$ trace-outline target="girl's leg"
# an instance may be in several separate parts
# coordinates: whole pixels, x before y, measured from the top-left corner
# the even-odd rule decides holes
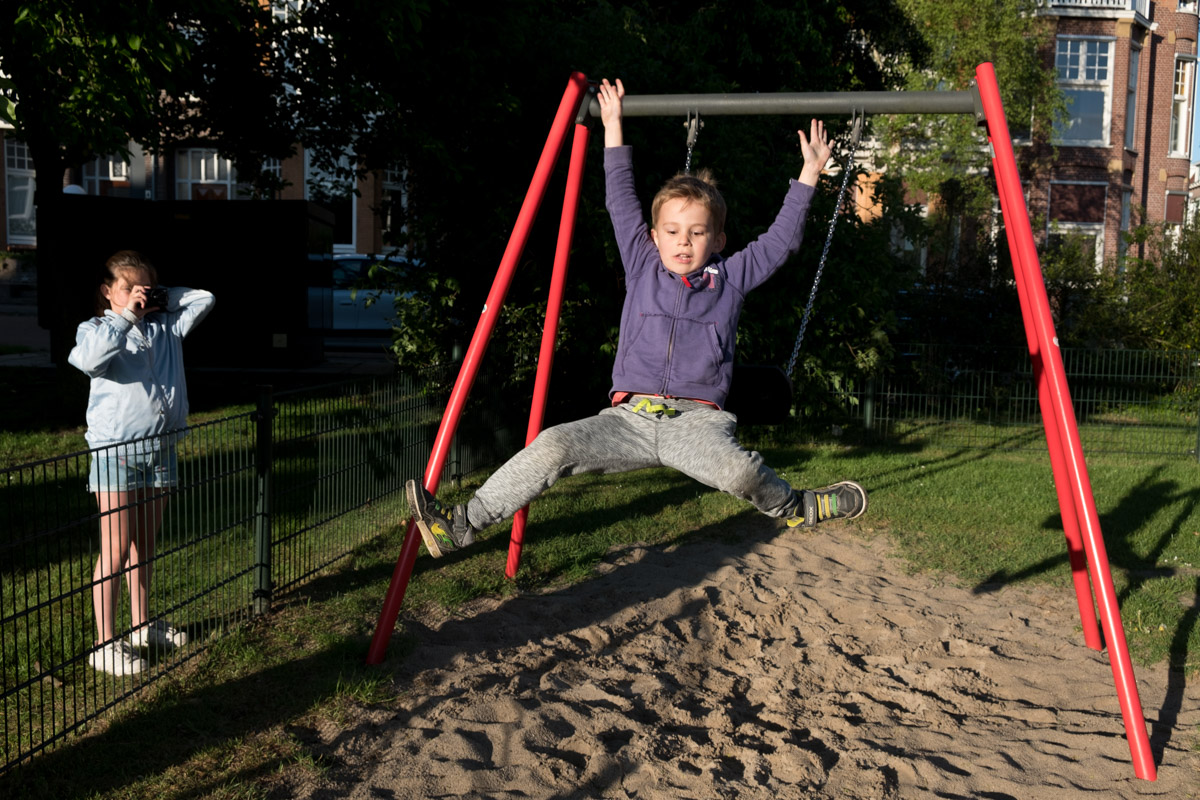
[[[130,492],[96,492],[100,513],[100,554],[94,571],[92,588],[94,612],[96,620],[98,643],[115,639],[115,616],[120,587],[119,573],[130,557],[131,531],[131,515],[133,510],[128,507],[132,497]]]
[[[133,495],[136,506],[130,510],[132,525],[130,537],[128,582],[131,600],[132,629],[137,630],[150,621],[148,605],[156,537],[161,526],[166,498],[158,489],[138,489]]]

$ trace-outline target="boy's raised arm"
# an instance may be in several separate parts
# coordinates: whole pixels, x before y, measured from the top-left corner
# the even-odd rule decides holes
[[[617,79],[614,87],[607,79],[603,79],[600,85],[597,98],[601,108],[601,118],[605,131],[605,147],[623,147],[622,112],[622,102],[625,92],[621,79]]]
[[[811,122],[811,131],[810,136],[806,137],[802,129],[797,131],[801,144],[801,149],[804,162],[798,182],[813,186],[817,184],[821,173],[831,156],[831,149],[823,122],[814,118]]]

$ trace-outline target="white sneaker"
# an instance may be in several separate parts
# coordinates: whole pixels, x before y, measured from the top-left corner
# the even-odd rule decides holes
[[[146,663],[129,643],[123,640],[109,641],[89,655],[89,662],[95,670],[118,676],[127,676],[139,673],[146,667]]]
[[[158,619],[132,632],[129,638],[132,645],[137,648],[150,646],[163,649],[172,649],[186,644],[188,640],[187,634],[173,626],[165,620]]]

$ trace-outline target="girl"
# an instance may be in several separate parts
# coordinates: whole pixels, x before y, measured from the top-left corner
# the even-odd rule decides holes
[[[97,316],[80,324],[68,361],[91,377],[86,439],[93,450],[88,490],[96,494],[100,510],[101,546],[91,586],[98,639],[89,661],[95,669],[119,676],[138,673],[146,666],[137,649],[143,646],[174,647],[186,643],[187,636],[162,619],[149,619],[148,597],[156,535],[162,521],[167,489],[178,483],[174,432],[186,427],[187,405],[181,341],[210,312],[215,298],[207,291],[176,288],[155,291],[158,277],[153,266],[137,252],[125,250],[108,258],[97,293]],[[115,635],[115,615],[122,572],[126,577],[131,597],[132,632],[128,641]]]

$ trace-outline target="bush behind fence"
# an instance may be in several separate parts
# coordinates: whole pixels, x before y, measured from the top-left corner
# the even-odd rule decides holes
[[[836,406],[843,411],[830,420],[834,425],[860,428],[869,435],[896,441],[910,441],[954,447],[995,447],[1042,450],[1046,447],[1036,386],[1028,352],[1023,348],[956,347],[947,345],[899,344],[892,371],[839,392]],[[1061,352],[1085,453],[1118,453],[1172,457],[1197,457],[1200,433],[1200,354],[1188,351],[1144,351],[1065,348]]]

